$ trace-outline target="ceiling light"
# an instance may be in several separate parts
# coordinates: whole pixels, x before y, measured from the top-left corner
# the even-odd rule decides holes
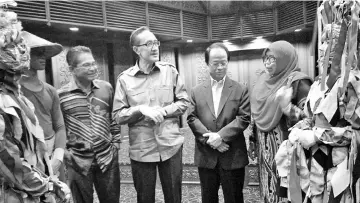
[[[263,37],[264,36],[260,36],[256,37],[256,39],[262,39]]]
[[[295,32],[297,32],[301,31],[301,29],[295,29]]]
[[[230,40],[223,40],[223,42],[228,42]]]
[[[79,28],[75,27],[70,27],[69,29],[74,32],[80,31],[79,30]]]
[[[188,43],[192,43],[194,41],[192,40],[187,40]]]

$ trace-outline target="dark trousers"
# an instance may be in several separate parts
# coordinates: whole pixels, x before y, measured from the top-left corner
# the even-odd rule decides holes
[[[218,191],[221,183],[223,192],[225,203],[244,203],[243,196],[243,192],[242,192],[244,181],[245,172],[244,168],[231,170],[226,170],[222,169],[218,164],[214,169],[202,168],[199,167],[198,170],[200,179],[202,199],[202,203],[219,203]]]
[[[165,203],[181,203],[181,198],[182,166],[182,147],[174,156],[167,160],[158,162],[140,162],[131,160],[132,173],[133,177],[134,185],[137,192],[137,203],[155,203],[156,174],[157,176],[156,169],[158,167],[160,180],[162,185],[162,189],[164,194]]]
[[[71,190],[74,203],[92,203],[93,201],[94,185],[98,196],[100,203],[119,203],[120,193],[120,174],[117,154],[113,159],[108,169],[103,173],[100,168],[95,161],[90,168],[88,172],[87,177],[80,173],[70,166],[67,167],[68,173],[68,183]]]

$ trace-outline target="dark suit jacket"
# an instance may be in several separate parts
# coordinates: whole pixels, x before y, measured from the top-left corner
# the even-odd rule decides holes
[[[219,114],[217,118],[215,117],[210,78],[202,84],[195,86],[191,92],[191,102],[190,113],[187,119],[190,128],[195,136],[196,141],[195,152],[195,163],[198,167],[209,168],[215,168],[218,162],[222,168],[226,170],[236,169],[245,167],[249,163],[245,140],[243,132],[249,124],[250,120],[250,105],[247,87],[244,86],[233,80],[228,77],[226,77],[224,86],[222,92],[218,110]],[[201,135],[208,132],[217,132],[229,146],[229,150],[223,153],[211,148],[206,142],[208,140]]]

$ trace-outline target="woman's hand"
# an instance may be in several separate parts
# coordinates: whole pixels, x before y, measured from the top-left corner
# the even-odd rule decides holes
[[[292,96],[293,92],[293,88],[291,87],[288,88],[284,86],[280,88],[276,93],[275,99],[279,104],[284,114],[288,115],[290,113],[291,103]]]

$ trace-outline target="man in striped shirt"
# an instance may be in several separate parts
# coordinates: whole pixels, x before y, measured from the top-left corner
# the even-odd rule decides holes
[[[69,50],[66,57],[69,68],[73,75],[73,77],[70,82],[59,90],[60,103],[64,118],[67,134],[67,141],[65,157],[65,163],[67,164],[69,185],[73,195],[74,203],[84,203],[93,202],[93,183],[101,203],[114,203],[119,202],[120,190],[120,182],[118,160],[118,152],[120,141],[120,130],[113,125],[111,116],[113,97],[113,88],[108,82],[96,79],[98,75],[97,65],[91,51],[88,47],[80,46],[76,46]]]

